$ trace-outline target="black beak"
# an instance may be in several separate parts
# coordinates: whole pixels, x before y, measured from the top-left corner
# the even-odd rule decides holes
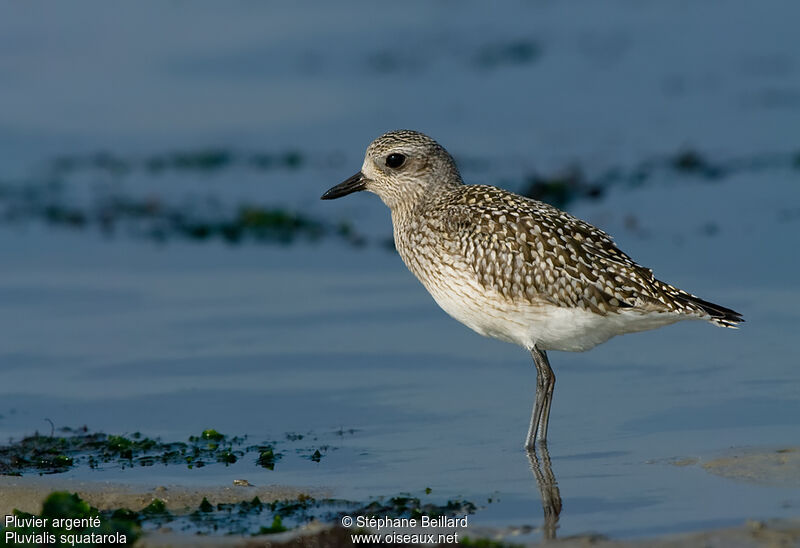
[[[366,184],[366,179],[362,173],[358,172],[343,182],[330,189],[322,195],[321,199],[326,200],[339,198],[355,192],[365,190]]]

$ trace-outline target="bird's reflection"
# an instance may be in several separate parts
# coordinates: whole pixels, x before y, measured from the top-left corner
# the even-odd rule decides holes
[[[537,482],[541,497],[544,515],[544,523],[542,528],[544,540],[550,540],[555,539],[558,526],[559,517],[562,507],[562,503],[559,490],[555,476],[552,470],[551,461],[546,442],[539,442],[536,448],[526,450],[531,469]]]

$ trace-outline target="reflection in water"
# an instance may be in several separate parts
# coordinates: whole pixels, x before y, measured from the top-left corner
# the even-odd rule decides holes
[[[546,442],[540,442],[537,448],[526,450],[532,472],[536,480],[541,495],[544,517],[544,523],[542,528],[544,540],[551,540],[556,538],[556,531],[562,506],[560,493],[555,476],[552,470],[550,457]]]

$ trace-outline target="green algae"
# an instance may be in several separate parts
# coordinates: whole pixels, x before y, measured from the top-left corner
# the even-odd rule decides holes
[[[488,44],[481,47],[473,58],[473,64],[480,69],[493,69],[505,66],[523,65],[530,64],[538,60],[542,53],[543,48],[540,43],[527,39],[518,39],[505,42]]]
[[[161,195],[135,196],[125,192],[123,182],[132,176],[154,178],[165,172],[183,173],[186,178],[202,172],[221,180],[242,170],[297,170],[312,164],[301,151],[247,153],[223,147],[211,147],[203,149],[171,152],[135,158],[104,151],[84,155],[62,156],[49,163],[45,175],[30,180],[0,181],[0,223],[40,222],[54,228],[78,231],[97,231],[111,238],[122,234],[159,243],[175,241],[222,242],[230,245],[259,244],[284,246],[332,238],[358,248],[372,242],[390,251],[394,250],[392,239],[378,236],[370,239],[357,231],[349,218],[333,221],[282,205],[245,200],[237,204],[224,204],[211,193],[203,206],[190,199],[169,198]],[[683,147],[672,153],[649,157],[629,166],[616,166],[591,175],[586,167],[576,163],[545,173],[533,171],[510,180],[493,181],[499,186],[518,189],[523,194],[565,209],[574,201],[601,199],[611,187],[635,187],[661,179],[671,182],[685,180],[718,183],[735,174],[797,168],[800,156],[797,152],[754,155],[720,160],[692,147]],[[510,63],[512,59],[534,55],[534,43],[509,43],[485,47],[479,55],[490,59],[496,57],[504,61],[488,61],[488,65]],[[77,200],[71,194],[74,183],[96,179],[101,180],[89,192],[87,199]]]
[[[190,468],[200,468],[209,463],[233,464],[246,454],[273,447],[265,444],[246,446],[247,437],[230,437],[213,430],[206,430],[199,436],[190,436],[187,442],[168,442],[146,437],[137,432],[127,436],[90,432],[85,427],[80,429],[61,428],[58,436],[35,433],[15,442],[0,447],[0,475],[21,475],[25,473],[53,474],[63,472],[75,466],[85,465],[92,469],[98,469],[110,464],[122,467],[164,465],[185,465]],[[272,451],[272,464],[280,458],[280,453]]]
[[[222,441],[225,439],[225,435],[224,435],[213,429],[208,429],[203,431],[200,437],[202,440]],[[190,437],[190,442],[197,438]]]
[[[235,158],[232,152],[226,149],[202,149],[188,152],[180,151],[165,155],[153,156],[144,160],[143,163],[148,171],[158,173],[167,170],[215,171],[227,167],[233,163]]]
[[[436,504],[432,502],[422,502],[420,498],[407,495],[399,495],[386,500],[378,499],[370,502],[352,511],[356,515],[419,518],[424,515],[432,517],[453,516],[461,516],[474,513],[477,509],[474,503],[462,500],[449,500],[443,504]]]
[[[288,245],[300,240],[315,241],[329,236],[354,245],[363,245],[365,238],[346,223],[331,222],[285,206],[248,200],[235,204],[224,204],[212,196],[200,207],[193,198],[178,199],[161,195],[135,196],[125,191],[124,180],[133,174],[151,179],[166,171],[187,172],[187,178],[194,172],[205,172],[221,178],[231,168],[261,170],[279,168],[294,171],[306,165],[305,156],[298,151],[272,154],[248,154],[225,149],[202,150],[162,154],[140,159],[123,157],[109,152],[101,152],[80,156],[63,156],[50,163],[45,175],[33,179],[16,181],[0,181],[0,223],[22,223],[33,219],[53,227],[74,230],[96,230],[110,237],[123,231],[130,236],[161,242],[173,240],[220,241],[233,245],[248,242]],[[80,199],[75,199],[73,188],[95,179],[87,195]]]
[[[115,177],[126,176],[136,172],[146,172],[151,175],[157,175],[167,172],[185,172],[212,173],[235,167],[245,167],[261,171],[280,169],[287,170],[295,170],[305,166],[308,162],[306,156],[298,150],[289,150],[281,152],[247,152],[224,147],[209,147],[196,149],[181,150],[138,157],[127,157],[107,151],[101,151],[85,154],[63,155],[56,158],[50,163],[50,172],[55,175],[67,175],[83,171],[99,171]]]
[[[243,205],[233,212],[210,215],[191,211],[182,206],[173,206],[153,200],[118,196],[98,203],[85,210],[56,204],[42,207],[34,203],[26,206],[24,216],[41,218],[50,225],[75,229],[95,228],[111,235],[127,224],[133,229],[128,233],[134,236],[159,242],[179,239],[197,241],[219,240],[231,244],[238,244],[244,242],[291,244],[300,239],[315,241],[325,237],[333,236],[357,246],[362,244],[364,238],[353,231],[343,231],[338,227],[301,213],[284,208],[249,204]]]
[[[394,518],[457,516],[474,513],[476,506],[468,501],[449,500],[442,504],[423,502],[417,497],[406,495],[360,502],[329,498],[319,499],[302,494],[295,498],[263,502],[257,497],[236,502],[214,503],[204,496],[200,505],[170,511],[164,501],[157,498],[138,510],[119,508],[100,511],[84,501],[76,493],[54,492],[47,497],[39,517],[100,518],[100,527],[93,532],[110,534],[116,532],[127,535],[129,544],[146,531],[152,531],[166,526],[174,530],[202,534],[266,535],[287,531],[315,520],[338,525],[343,516],[384,516]],[[15,516],[31,518],[36,516],[15,510]],[[43,532],[29,529],[15,529],[21,533]]]
[[[281,455],[275,452],[272,446],[258,446],[259,455],[257,460],[257,464],[262,467],[270,470],[274,470],[275,464]]]
[[[38,515],[14,510],[14,515],[20,523],[26,520],[26,524],[21,526],[5,527],[0,523],[0,538],[8,539],[7,535],[18,535],[12,538],[29,540],[33,542],[14,542],[14,544],[31,545],[73,546],[78,538],[81,545],[97,546],[109,544],[109,537],[115,538],[114,544],[132,545],[141,535],[142,531],[139,518],[136,513],[126,509],[102,512],[82,500],[77,494],[59,491],[50,494],[43,502],[42,509]],[[38,522],[30,521],[39,518]]]
[[[575,164],[548,174],[535,172],[526,177],[521,189],[524,195],[547,202],[558,207],[563,208],[575,201],[583,199],[598,199],[604,196],[607,190],[615,186],[632,187],[640,186],[651,181],[660,175],[668,177],[669,182],[685,178],[711,183],[719,182],[732,175],[770,170],[784,169],[793,163],[793,155],[781,154],[768,154],[719,160],[714,160],[700,150],[690,147],[683,147],[675,153],[647,158],[631,166],[615,166],[593,176],[588,176],[580,166]],[[510,183],[500,186],[514,186]]]
[[[564,207],[569,203],[580,198],[586,198],[597,199],[603,196],[604,188],[599,184],[588,181],[580,168],[574,166],[551,175],[534,174],[529,176],[525,184],[525,195],[538,200],[543,201],[560,208]]]
[[[141,510],[141,513],[147,515],[158,515],[167,514],[168,512],[166,506],[166,504],[163,500],[155,498],[148,505]]]
[[[703,155],[699,151],[692,149],[684,149],[670,159],[670,165],[677,171],[697,175],[709,179],[716,179],[724,176],[724,166],[717,164],[713,164]]]
[[[272,524],[268,527],[263,527],[263,526],[259,529],[258,534],[273,534],[283,532],[289,530],[283,526],[282,519],[279,515],[275,515],[273,519]]]
[[[47,435],[36,433],[0,446],[0,475],[57,474],[78,467],[100,470],[110,467],[120,468],[147,467],[156,465],[171,466],[177,465],[195,469],[214,464],[227,466],[242,462],[247,466],[253,465],[272,471],[288,450],[300,458],[318,463],[331,451],[335,451],[338,447],[318,443],[316,435],[291,432],[284,435],[284,440],[252,443],[248,436],[230,436],[213,429],[206,429],[198,435],[189,436],[186,441],[168,441],[148,437],[138,432],[123,435],[92,432],[86,427],[74,429],[66,427]],[[337,437],[355,433],[355,429],[339,429],[328,434]]]
[[[201,504],[199,506],[199,511],[207,513],[211,512],[215,509],[214,508],[210,503],[206,497],[205,496],[202,500]]]

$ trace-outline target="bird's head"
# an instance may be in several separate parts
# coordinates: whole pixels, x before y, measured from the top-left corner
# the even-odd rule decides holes
[[[361,171],[326,192],[321,199],[334,199],[359,191],[365,190],[377,194],[390,209],[406,206],[412,206],[430,191],[440,186],[461,184],[461,179],[454,161],[450,154],[434,140],[419,132],[407,130],[397,130],[385,134],[377,138],[368,146]]]

